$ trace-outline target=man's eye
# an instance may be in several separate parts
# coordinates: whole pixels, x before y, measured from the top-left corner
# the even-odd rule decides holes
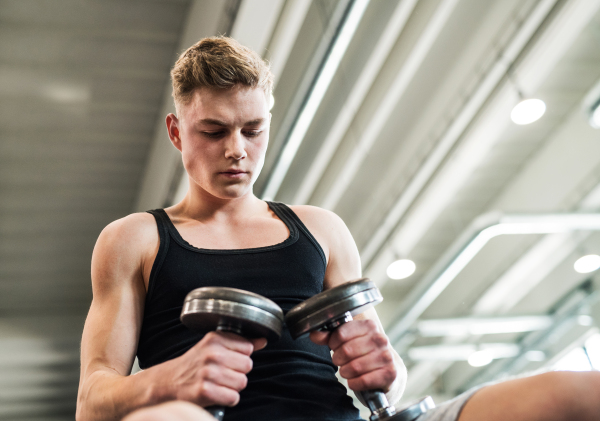
[[[223,136],[224,132],[222,131],[219,131],[215,132],[204,132],[204,135],[210,138],[218,138]]]
[[[259,135],[260,135],[261,131],[257,130],[249,130],[251,131],[246,131],[245,133],[247,137],[255,137]]]

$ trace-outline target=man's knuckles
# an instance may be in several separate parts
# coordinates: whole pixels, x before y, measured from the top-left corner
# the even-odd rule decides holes
[[[387,350],[381,350],[383,351],[373,352],[361,357],[349,360],[343,364],[340,364],[340,375],[347,379],[356,377],[373,371],[382,369],[384,370],[388,370],[395,375],[396,373],[396,369],[391,351]]]
[[[354,320],[339,327],[331,336],[329,343],[330,348],[334,350],[343,344],[353,339],[366,336],[375,338],[377,344],[387,344],[387,336],[383,333],[379,332],[377,324],[372,319],[367,319],[365,320]]]
[[[348,379],[348,386],[353,390],[357,391],[375,389],[381,389],[386,393],[396,378],[396,370],[392,367],[385,367],[360,376]]]
[[[379,347],[384,348],[382,347],[386,347],[389,345],[389,341],[388,336],[381,332],[375,332],[371,335],[371,339],[374,344]]]
[[[225,387],[223,387],[215,383],[209,382],[203,382],[198,384],[195,391],[194,401],[198,403],[202,406],[214,405],[217,404],[227,406],[235,406],[239,401],[240,397],[238,391]]]
[[[309,336],[311,341],[318,345],[328,345],[330,338],[330,332],[325,331],[321,331],[315,330],[317,331],[312,331]]]
[[[235,334],[219,332],[208,332],[198,344],[197,347],[201,348],[213,346],[222,347],[247,355],[251,355],[254,350],[254,344],[250,341]]]

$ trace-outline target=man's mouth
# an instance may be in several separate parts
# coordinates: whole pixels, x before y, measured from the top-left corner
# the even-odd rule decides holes
[[[228,177],[240,177],[247,173],[246,172],[241,170],[230,170],[219,173],[221,174]]]

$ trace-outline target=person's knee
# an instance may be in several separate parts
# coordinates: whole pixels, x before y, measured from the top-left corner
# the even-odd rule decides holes
[[[216,421],[210,414],[200,407],[191,403],[182,401],[172,401],[151,407],[143,408],[132,413],[126,417],[121,421],[212,421]]]
[[[460,421],[483,420],[504,420],[508,419],[522,421],[569,421],[574,420],[583,421],[600,419],[600,373],[594,372],[577,373],[573,372],[549,372],[533,376],[510,380],[485,387],[476,392],[465,405],[460,415]]]
[[[576,372],[559,371],[546,373],[539,375],[538,383],[541,391],[546,394],[546,401],[549,407],[557,415],[559,415],[558,419],[571,420],[598,420],[600,417],[600,373],[596,372]]]

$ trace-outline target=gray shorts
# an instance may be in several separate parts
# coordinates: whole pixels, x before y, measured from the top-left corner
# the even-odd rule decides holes
[[[418,417],[415,421],[456,421],[458,418],[464,406],[468,400],[476,391],[480,390],[482,386],[478,386],[467,391],[450,400],[443,403],[428,411],[424,414]]]

